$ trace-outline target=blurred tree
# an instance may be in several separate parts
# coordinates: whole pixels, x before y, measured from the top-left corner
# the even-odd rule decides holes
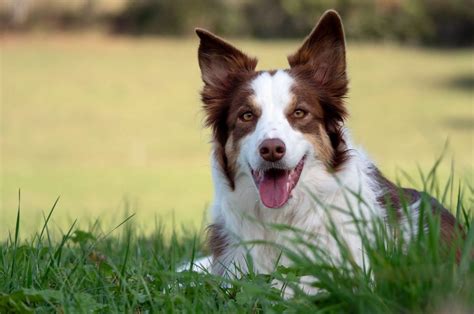
[[[27,21],[28,17],[30,0],[18,0],[13,2],[11,11],[12,13],[12,22],[14,25],[21,26]]]
[[[128,2],[123,11],[114,18],[113,27],[113,31],[135,34],[145,34],[143,33],[176,35],[185,33],[200,23],[209,26],[215,26],[219,24],[219,20],[228,8],[224,5],[225,1],[213,0],[196,0],[192,1],[182,0],[136,0]]]
[[[413,43],[448,46],[473,45],[474,13],[474,0],[276,0],[92,0],[74,1],[52,0],[10,0],[8,7],[0,5],[1,26],[9,23],[12,28],[18,27],[25,28],[44,25],[63,28],[86,27],[100,23],[109,25],[113,32],[137,35],[143,34],[178,35],[190,34],[195,26],[206,27],[222,35],[251,36],[260,38],[299,37],[306,35],[323,12],[330,8],[336,9],[343,17],[348,38],[366,40],[393,40]],[[118,11],[105,13],[99,10],[99,6],[109,6],[113,2],[119,7]],[[5,22],[4,16],[9,16],[9,22]],[[6,9],[10,14],[3,14]]]
[[[433,45],[453,46],[468,45],[472,45],[474,41],[473,35],[474,29],[474,1],[470,0],[452,0],[448,1],[442,0],[426,0],[426,5],[425,9],[430,22],[431,31],[429,36],[422,38],[424,42]]]

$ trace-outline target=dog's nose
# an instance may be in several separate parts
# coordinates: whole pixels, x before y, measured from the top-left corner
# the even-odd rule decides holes
[[[259,147],[259,152],[262,158],[267,161],[272,162],[276,162],[280,160],[284,157],[286,151],[286,147],[283,141],[277,138],[272,138],[274,139],[267,139],[262,142]]]

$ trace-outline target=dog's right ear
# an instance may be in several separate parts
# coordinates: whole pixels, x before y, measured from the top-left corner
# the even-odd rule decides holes
[[[215,87],[225,84],[229,74],[243,72],[250,72],[254,71],[257,64],[257,59],[249,57],[239,50],[224,40],[213,34],[203,29],[195,28],[196,33],[200,39],[200,43],[198,51],[198,57],[203,81],[207,85]]]

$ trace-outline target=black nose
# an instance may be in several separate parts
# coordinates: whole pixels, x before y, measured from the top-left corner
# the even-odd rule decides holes
[[[284,156],[286,151],[286,147],[283,141],[277,138],[273,138],[275,139],[267,139],[262,142],[259,147],[259,152],[262,158],[267,161],[274,162],[281,160]]]

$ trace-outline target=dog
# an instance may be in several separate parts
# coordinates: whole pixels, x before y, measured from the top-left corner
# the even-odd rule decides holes
[[[212,129],[212,175],[214,186],[214,200],[211,209],[211,223],[209,227],[209,245],[212,256],[206,265],[214,275],[233,277],[249,272],[248,257],[252,259],[252,271],[259,273],[271,273],[277,262],[286,266],[290,261],[273,246],[245,244],[257,241],[263,241],[292,246],[291,233],[268,227],[268,224],[283,224],[315,235],[313,244],[337,259],[340,253],[337,244],[332,237],[328,222],[332,221],[339,236],[344,240],[357,264],[362,267],[364,260],[362,241],[353,221],[357,219],[386,218],[390,207],[394,209],[399,225],[407,225],[410,218],[417,222],[423,193],[412,189],[403,189],[386,179],[364,152],[353,144],[345,124],[347,110],[344,100],[349,86],[346,72],[345,37],[341,19],[337,12],[331,10],[324,13],[315,27],[297,51],[288,57],[289,68],[281,70],[256,71],[257,59],[250,57],[223,39],[203,29],[195,29],[200,40],[198,59],[204,86],[201,93],[206,125]],[[441,237],[447,241],[451,240],[457,227],[456,219],[435,198],[429,198],[432,209],[441,219]],[[349,208],[354,213],[348,216],[342,209]],[[401,210],[405,203],[408,212]]]

